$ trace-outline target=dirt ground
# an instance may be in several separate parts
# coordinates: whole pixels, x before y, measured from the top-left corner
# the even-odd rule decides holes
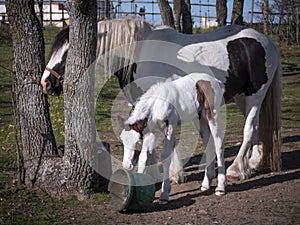
[[[94,209],[104,224],[211,224],[300,224],[300,134],[298,129],[296,132],[283,131],[283,151],[282,155],[283,169],[281,172],[256,174],[250,179],[243,181],[233,182],[229,182],[226,195],[221,197],[215,196],[213,191],[201,193],[199,189],[200,185],[199,181],[203,178],[203,173],[199,173],[197,163],[197,158],[191,160],[186,168],[187,176],[187,182],[183,184],[174,184],[172,187],[169,204],[161,206],[158,202],[160,191],[156,191],[156,198],[151,209],[146,212],[119,213],[112,210],[109,202],[101,205],[95,205]],[[227,149],[225,153],[226,161],[227,166],[231,164],[234,155],[238,149],[238,146],[231,149]]]

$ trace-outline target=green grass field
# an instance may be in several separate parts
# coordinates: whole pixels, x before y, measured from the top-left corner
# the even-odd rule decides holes
[[[0,29],[0,85],[1,89],[0,98],[0,141],[1,145],[0,152],[0,224],[91,224],[92,219],[88,220],[89,215],[88,210],[93,214],[93,205],[109,201],[107,194],[95,194],[90,202],[80,202],[74,199],[66,200],[57,200],[50,197],[41,190],[31,191],[17,185],[15,181],[16,176],[16,156],[13,135],[13,113],[11,101],[11,75],[10,71],[13,59],[12,43],[10,37],[8,27],[2,26]],[[110,142],[113,151],[120,155],[120,143],[117,139],[112,128],[111,113],[112,102],[120,91],[116,79],[113,78],[108,81],[97,99],[96,110],[96,119],[97,129],[102,140]],[[300,127],[300,73],[289,76],[283,76],[282,122],[285,130],[292,132],[298,129],[298,134]],[[243,119],[234,103],[227,105],[227,121],[225,147],[228,148],[236,145],[242,138]],[[49,97],[53,127],[58,145],[64,144],[64,133],[63,96],[58,98],[53,97]],[[300,71],[300,48],[281,46],[280,49],[284,53],[282,59],[284,68],[284,72],[291,72]],[[60,29],[47,26],[44,32],[46,48],[46,59],[48,60],[48,53],[54,36]],[[75,214],[80,214],[86,217],[84,221],[71,217]],[[98,218],[97,223],[101,223],[101,218]]]

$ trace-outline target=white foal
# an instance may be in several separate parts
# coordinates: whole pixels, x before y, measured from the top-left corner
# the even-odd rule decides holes
[[[193,73],[171,82],[160,83],[153,86],[143,95],[137,103],[131,115],[125,123],[129,127],[122,131],[121,138],[124,145],[124,150],[123,167],[129,169],[133,169],[132,161],[136,144],[140,142],[143,134],[152,133],[152,141],[145,140],[142,149],[142,153],[152,148],[148,146],[155,143],[157,130],[161,130],[160,134],[165,135],[161,157],[163,168],[163,177],[162,192],[160,198],[160,203],[167,203],[169,199],[170,185],[170,176],[169,169],[171,161],[171,156],[175,146],[175,137],[177,125],[184,122],[193,121],[199,130],[203,140],[207,153],[207,160],[204,179],[201,186],[201,190],[206,190],[210,188],[211,181],[214,177],[214,165],[215,157],[217,157],[218,173],[218,184],[216,190],[216,195],[221,195],[225,194],[226,178],[225,174],[224,153],[224,149],[223,144],[224,134],[221,127],[220,116],[220,108],[223,102],[223,97],[224,89],[222,83],[210,75],[201,73]]]

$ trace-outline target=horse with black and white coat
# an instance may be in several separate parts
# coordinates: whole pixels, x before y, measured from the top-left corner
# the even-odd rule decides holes
[[[238,154],[233,163],[227,170],[227,177],[242,179],[248,179],[251,175],[251,171],[263,168],[269,168],[273,171],[281,170],[281,122],[280,118],[281,104],[281,69],[280,54],[273,42],[266,36],[248,27],[233,25],[221,27],[214,31],[201,34],[190,35],[182,34],[170,28],[162,27],[155,28],[142,19],[125,18],[98,22],[98,45],[97,50],[98,62],[102,64],[105,70],[103,74],[114,74],[118,77],[120,86],[126,93],[128,100],[133,103],[154,84],[157,83],[157,78],[166,79],[175,73],[181,76],[195,72],[211,72],[224,86],[224,99],[226,104],[234,98],[245,119],[242,143]],[[41,82],[44,93],[58,95],[62,90],[66,58],[70,44],[68,36],[68,28],[58,35],[53,45],[50,60],[42,77]],[[113,51],[117,48],[121,49],[123,57],[119,57],[119,51]],[[138,82],[143,78],[148,78],[146,82]],[[133,87],[126,90],[127,85]]]

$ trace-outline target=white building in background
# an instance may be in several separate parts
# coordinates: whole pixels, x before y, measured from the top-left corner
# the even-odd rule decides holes
[[[68,21],[69,17],[68,13],[67,12],[64,8],[64,3],[63,1],[59,2],[54,2],[54,1],[50,3],[45,1],[43,5],[43,22],[44,26],[51,25],[62,27],[64,22]],[[38,15],[39,15],[39,8],[37,4],[35,5],[35,9]]]
[[[0,2],[0,22],[3,23],[8,20],[6,12],[5,2]]]
[[[216,27],[218,26],[218,22],[216,21],[208,20],[208,18],[206,17],[201,17],[201,28],[205,28]]]
[[[68,22],[69,16],[67,12],[64,8],[64,2],[66,1],[44,1],[43,6],[43,22],[44,26],[51,25],[55,26],[62,27],[64,22]],[[0,1],[0,22],[3,23],[8,23],[8,18],[4,1]],[[35,11],[36,11],[38,18],[40,14],[38,4],[35,4]]]

